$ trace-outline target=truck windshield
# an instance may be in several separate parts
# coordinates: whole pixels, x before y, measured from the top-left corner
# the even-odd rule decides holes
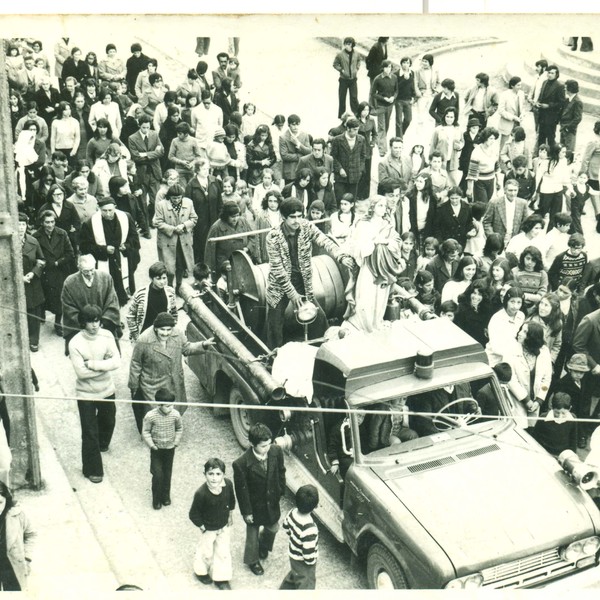
[[[484,429],[494,429],[503,425],[498,417],[518,412],[517,401],[511,398],[506,390],[502,390],[492,376],[455,383],[451,385],[420,391],[412,395],[400,396],[382,402],[361,406],[367,410],[382,411],[375,414],[355,415],[354,431],[359,433],[361,453],[371,458],[388,456],[430,446],[437,443],[471,434]]]

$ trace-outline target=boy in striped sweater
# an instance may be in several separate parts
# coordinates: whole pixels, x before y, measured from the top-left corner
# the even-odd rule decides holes
[[[318,491],[314,485],[304,485],[297,490],[295,498],[296,502],[296,508],[291,510],[285,518],[282,525],[289,537],[289,555],[291,568],[278,589],[316,589],[316,564],[318,556],[318,529],[311,513],[318,505],[319,499]]]

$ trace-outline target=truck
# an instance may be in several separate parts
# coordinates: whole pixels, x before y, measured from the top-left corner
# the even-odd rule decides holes
[[[375,589],[493,589],[542,587],[559,582],[573,589],[598,578],[600,549],[600,513],[581,482],[598,479],[592,471],[579,477],[551,456],[519,425],[512,400],[501,387],[482,347],[448,319],[399,319],[380,331],[301,342],[313,346],[310,360],[290,361],[290,378],[297,380],[305,375],[311,394],[291,394],[285,382],[273,376],[276,350],[267,347],[260,334],[264,321],[264,286],[268,265],[254,266],[245,256],[233,255],[228,303],[210,290],[200,297],[184,284],[181,289],[190,318],[186,333],[192,342],[214,337],[218,351],[189,357],[189,365],[216,404],[229,406],[234,433],[243,447],[248,447],[248,429],[256,420],[267,424],[286,453],[287,483],[292,492],[308,482],[316,486],[321,498],[315,515],[337,540],[346,544],[366,571],[368,586]],[[385,411],[400,398],[409,410],[408,425],[419,430],[417,438],[384,447],[370,448],[364,433],[365,422]],[[313,257],[317,296],[329,291],[329,316],[339,313],[337,290],[343,290],[343,280],[330,256]],[[332,466],[332,440],[341,440],[348,467],[343,474]],[[432,414],[428,400],[443,393],[449,402]]]

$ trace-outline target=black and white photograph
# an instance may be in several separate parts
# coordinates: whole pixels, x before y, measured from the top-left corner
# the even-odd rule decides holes
[[[3,42],[0,57],[0,591],[22,591],[34,597],[86,597],[130,591],[180,598],[203,592],[267,590],[507,590],[541,587],[556,595],[600,588],[600,49],[594,15],[408,14],[129,14],[0,15]]]

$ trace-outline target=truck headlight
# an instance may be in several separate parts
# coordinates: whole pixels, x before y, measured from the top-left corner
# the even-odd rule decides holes
[[[444,587],[447,589],[473,589],[480,588],[483,584],[484,579],[482,573],[475,573],[470,575],[452,580]]]
[[[563,560],[567,562],[574,562],[586,556],[594,556],[600,548],[600,538],[597,536],[593,536],[572,543],[560,550],[560,555]]]

